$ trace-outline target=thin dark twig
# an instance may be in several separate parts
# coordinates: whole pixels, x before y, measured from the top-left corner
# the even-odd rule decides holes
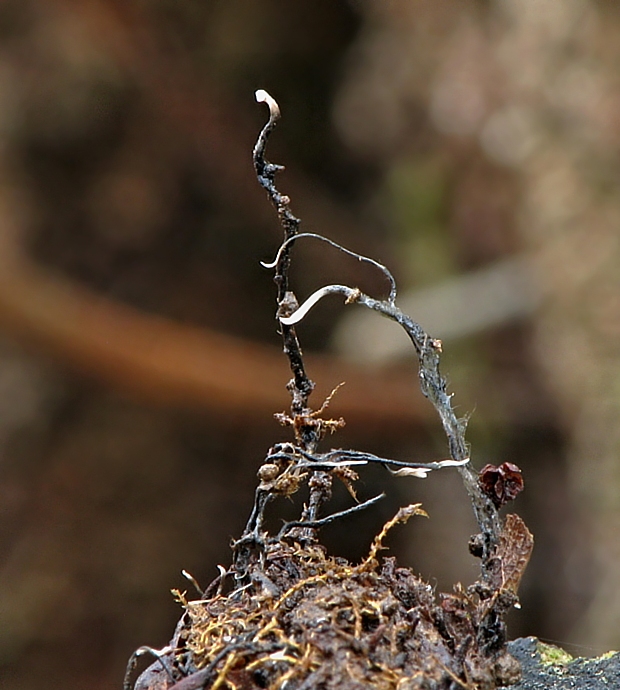
[[[374,497],[352,507],[332,514],[323,518],[312,521],[303,521],[303,520],[287,522],[281,529],[277,538],[282,539],[287,532],[296,527],[302,527],[306,528],[310,527],[315,529],[328,524],[343,517],[356,513],[373,505],[384,498],[386,494],[382,493]]]
[[[226,571],[223,573],[221,573],[214,578],[204,591],[200,597],[205,600],[209,599],[214,591],[218,591],[226,575],[230,574]]]
[[[341,467],[347,467],[361,465],[367,465],[368,461],[365,459],[358,459],[356,460],[330,461],[326,460],[308,461],[299,461],[296,466],[300,468],[308,469],[331,470]]]
[[[204,674],[208,677],[214,670],[219,662],[227,656],[231,652],[246,648],[250,648],[255,646],[251,638],[255,635],[248,633],[245,640],[238,640],[229,644],[217,654],[204,670]]]
[[[280,322],[284,351],[288,358],[293,377],[287,386],[292,396],[291,409],[296,439],[305,450],[315,451],[321,438],[321,424],[311,417],[311,410],[308,401],[315,384],[306,373],[301,349],[294,326]],[[260,90],[256,92],[256,101],[268,103],[270,115],[269,120],[260,133],[253,152],[253,161],[258,180],[268,194],[271,202],[276,209],[284,234],[283,242],[286,242],[299,234],[300,221],[289,209],[290,198],[280,193],[275,184],[275,175],[283,170],[283,166],[272,164],[265,159],[265,149],[268,139],[280,116],[280,109],[275,100],[264,90]],[[275,268],[274,282],[277,286],[277,318],[285,317],[297,309],[297,301],[289,286],[290,248],[288,244],[280,253]],[[309,521],[316,520],[321,506],[331,496],[331,475],[317,470],[308,481],[310,492],[308,503],[303,512],[302,518]],[[308,529],[305,536],[309,542],[315,539],[315,533]]]
[[[284,170],[283,166],[268,162],[265,157],[265,149],[268,139],[280,117],[280,109],[274,99],[262,89],[256,92],[257,102],[267,102],[270,113],[269,120],[260,133],[253,152],[253,161],[258,181],[267,192],[272,203],[276,209],[283,229],[285,242],[298,234],[300,221],[289,209],[290,198],[280,193],[275,185],[275,177],[277,173]],[[308,406],[308,398],[315,386],[306,374],[300,346],[294,328],[282,324],[282,334],[285,353],[289,359],[291,370],[293,374],[292,409],[294,415],[304,414]],[[286,316],[296,305],[295,297],[289,288],[290,247],[288,245],[280,254],[275,269],[274,281],[277,286],[278,315]]]
[[[270,493],[259,486],[256,490],[255,495],[255,500],[253,508],[243,533],[244,536],[258,534],[262,525],[263,515],[266,505],[274,498]]]
[[[268,504],[275,499],[276,495],[260,486],[256,490],[252,511],[242,535],[239,539],[233,542],[232,547],[234,555],[234,575],[236,581],[242,583],[247,579],[247,575],[252,556],[253,550],[257,547],[262,548],[264,545],[263,535],[261,533],[265,510]]]

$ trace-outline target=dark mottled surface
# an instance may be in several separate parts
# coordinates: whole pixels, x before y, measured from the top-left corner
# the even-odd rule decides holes
[[[516,639],[509,644],[509,652],[522,663],[523,676],[521,681],[516,685],[512,686],[512,690],[609,690],[620,688],[620,654],[607,655],[597,658],[577,658],[567,663],[545,663],[541,660],[539,643],[537,639],[533,637]]]

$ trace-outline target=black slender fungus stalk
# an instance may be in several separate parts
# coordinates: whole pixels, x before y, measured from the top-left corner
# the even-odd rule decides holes
[[[300,220],[293,215],[289,208],[290,199],[278,191],[275,185],[275,175],[283,170],[283,166],[270,163],[265,159],[265,145],[280,116],[279,105],[266,91],[256,91],[257,101],[267,103],[270,114],[269,120],[260,133],[253,152],[253,161],[259,183],[264,187],[277,211],[284,234],[284,246],[275,263],[274,281],[277,286],[277,318],[285,317],[294,312],[298,305],[294,294],[289,287],[290,247],[289,243],[299,232]],[[323,434],[323,425],[313,417],[308,401],[315,385],[306,374],[301,348],[294,327],[280,322],[284,351],[288,358],[293,377],[287,387],[292,396],[291,417],[285,420],[294,427],[296,439],[303,450],[312,452],[316,450]],[[317,520],[321,505],[331,497],[332,478],[329,473],[318,470],[313,472],[309,481],[310,493],[308,503],[303,512],[302,521],[313,522]],[[303,537],[311,541],[316,538],[315,529],[309,527],[303,531]]]
[[[289,208],[290,198],[280,194],[275,185],[275,175],[285,167],[270,163],[264,158],[266,142],[280,117],[280,110],[275,100],[264,91],[257,91],[257,100],[268,103],[270,114],[269,120],[260,133],[253,152],[253,161],[259,183],[265,188],[272,203],[276,208],[284,233],[284,249],[279,254],[275,267],[274,281],[278,289],[277,294],[278,316],[286,316],[296,309],[297,302],[289,287],[290,245],[286,243],[293,239],[299,232],[300,220],[293,215]],[[308,399],[314,388],[314,384],[306,374],[299,342],[294,327],[282,324],[281,329],[285,353],[289,359],[293,379],[289,387],[293,398],[292,403],[292,415],[304,415],[309,412]],[[306,429],[302,440],[309,450],[314,450],[319,440],[316,429]]]

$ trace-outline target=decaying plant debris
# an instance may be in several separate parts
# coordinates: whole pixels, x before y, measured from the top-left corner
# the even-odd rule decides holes
[[[517,495],[523,486],[519,468],[506,462],[498,467],[487,465],[479,475],[471,467],[464,435],[466,423],[455,416],[446,384],[439,370],[440,343],[396,307],[396,285],[389,271],[376,261],[353,253],[318,235],[299,232],[300,222],[289,209],[290,200],[275,187],[275,175],[284,168],[265,161],[265,145],[280,116],[278,105],[265,91],[258,91],[256,99],[269,105],[270,117],[254,148],[254,162],[259,182],[267,191],[284,229],[284,240],[274,262],[266,266],[274,269],[281,334],[293,376],[288,385],[292,398],[290,414],[275,415],[283,425],[292,427],[294,440],[272,446],[259,470],[255,501],[247,526],[233,546],[232,564],[210,584],[195,601],[175,592],[184,610],[171,643],[163,649],[140,648],[130,661],[124,688],[129,689],[137,657],[150,652],[157,660],[135,680],[134,690],[174,690],[275,688],[285,690],[393,688],[400,690],[470,688],[490,689],[518,681],[520,664],[507,653],[504,613],[518,603],[517,589],[532,550],[533,538],[518,515],[500,516],[497,509]],[[325,418],[329,399],[315,412],[308,402],[315,384],[307,376],[295,326],[323,295],[342,294],[348,303],[358,303],[398,322],[409,336],[419,359],[419,377],[422,391],[437,409],[447,437],[450,459],[425,464],[392,460],[358,451],[335,449],[319,453],[320,440],[343,425],[345,421]],[[480,579],[466,589],[457,584],[451,594],[438,594],[409,570],[398,567],[394,558],[378,558],[384,537],[394,525],[424,512],[419,504],[402,507],[374,540],[367,558],[357,565],[328,555],[317,539],[320,526],[370,507],[384,496],[378,495],[347,510],[321,517],[322,509],[330,498],[334,478],[343,482],[355,499],[356,470],[370,463],[382,464],[395,474],[423,477],[429,472],[452,466],[458,468],[471,501],[481,532],[470,539],[470,551],[482,561]],[[314,237],[379,268],[390,281],[389,298],[380,301],[342,284],[323,287],[300,306],[289,286],[290,253],[295,240]],[[285,523],[277,535],[268,534],[263,522],[266,505],[278,497],[290,497],[306,484],[310,493],[299,520]]]

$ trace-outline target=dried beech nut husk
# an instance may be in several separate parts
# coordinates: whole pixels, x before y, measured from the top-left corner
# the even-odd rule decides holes
[[[483,467],[479,474],[479,483],[484,493],[493,501],[494,505],[498,508],[510,501],[515,499],[523,489],[524,484],[520,468],[514,464],[509,462],[505,462],[499,466],[488,464]]]

